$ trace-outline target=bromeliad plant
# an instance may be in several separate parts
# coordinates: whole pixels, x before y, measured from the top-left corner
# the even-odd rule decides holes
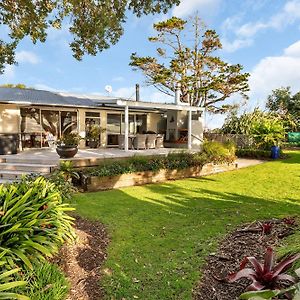
[[[273,249],[269,247],[266,251],[264,262],[263,264],[258,261],[255,257],[245,257],[243,261],[241,262],[239,271],[228,276],[228,282],[232,283],[242,278],[247,278],[251,280],[252,284],[248,286],[247,291],[258,291],[266,289],[274,290],[276,289],[280,289],[280,285],[281,281],[295,283],[296,279],[292,276],[283,272],[291,267],[294,262],[300,258],[300,254],[293,255],[286,258],[276,265],[274,265],[274,253]],[[253,268],[246,268],[246,266],[249,262]]]

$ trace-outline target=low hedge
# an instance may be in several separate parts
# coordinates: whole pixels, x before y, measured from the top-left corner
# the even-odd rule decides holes
[[[135,156],[126,160],[120,161],[104,162],[100,165],[96,167],[84,170],[81,172],[86,176],[106,177],[145,171],[158,171],[162,169],[173,170],[180,170],[192,167],[200,166],[201,167],[205,164],[210,162],[217,163],[232,163],[236,158],[234,154],[235,147],[231,144],[223,144],[216,142],[204,142],[202,152],[193,153],[185,152],[171,153],[166,156],[153,156],[149,157],[145,156]]]
[[[244,158],[248,158],[265,159],[270,159],[271,157],[271,151],[266,150],[252,149],[237,149],[236,152],[237,157]]]

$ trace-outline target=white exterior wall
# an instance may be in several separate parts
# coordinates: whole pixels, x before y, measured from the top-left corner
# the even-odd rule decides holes
[[[12,105],[0,104],[0,133],[11,133],[9,134],[16,133],[20,133],[20,109],[17,105]]]

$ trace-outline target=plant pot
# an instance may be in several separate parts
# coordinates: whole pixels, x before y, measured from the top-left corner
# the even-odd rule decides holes
[[[90,148],[98,148],[100,143],[99,142],[98,140],[92,141],[90,140],[88,144]]]
[[[78,150],[77,146],[63,146],[59,145],[61,146],[57,146],[56,151],[60,158],[71,158],[75,156],[77,154]]]

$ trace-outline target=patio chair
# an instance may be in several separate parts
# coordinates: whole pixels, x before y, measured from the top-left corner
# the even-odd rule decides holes
[[[125,135],[118,135],[118,143],[119,149],[124,149],[125,147]],[[132,149],[132,138],[128,138],[128,149]]]
[[[156,148],[156,144],[157,134],[147,134],[147,136],[146,145],[147,149],[154,149]]]
[[[136,137],[135,137],[133,142],[135,150],[136,149],[146,149],[146,143],[147,135],[145,134],[137,134]]]
[[[156,148],[164,148],[164,134],[158,134],[156,140]]]

